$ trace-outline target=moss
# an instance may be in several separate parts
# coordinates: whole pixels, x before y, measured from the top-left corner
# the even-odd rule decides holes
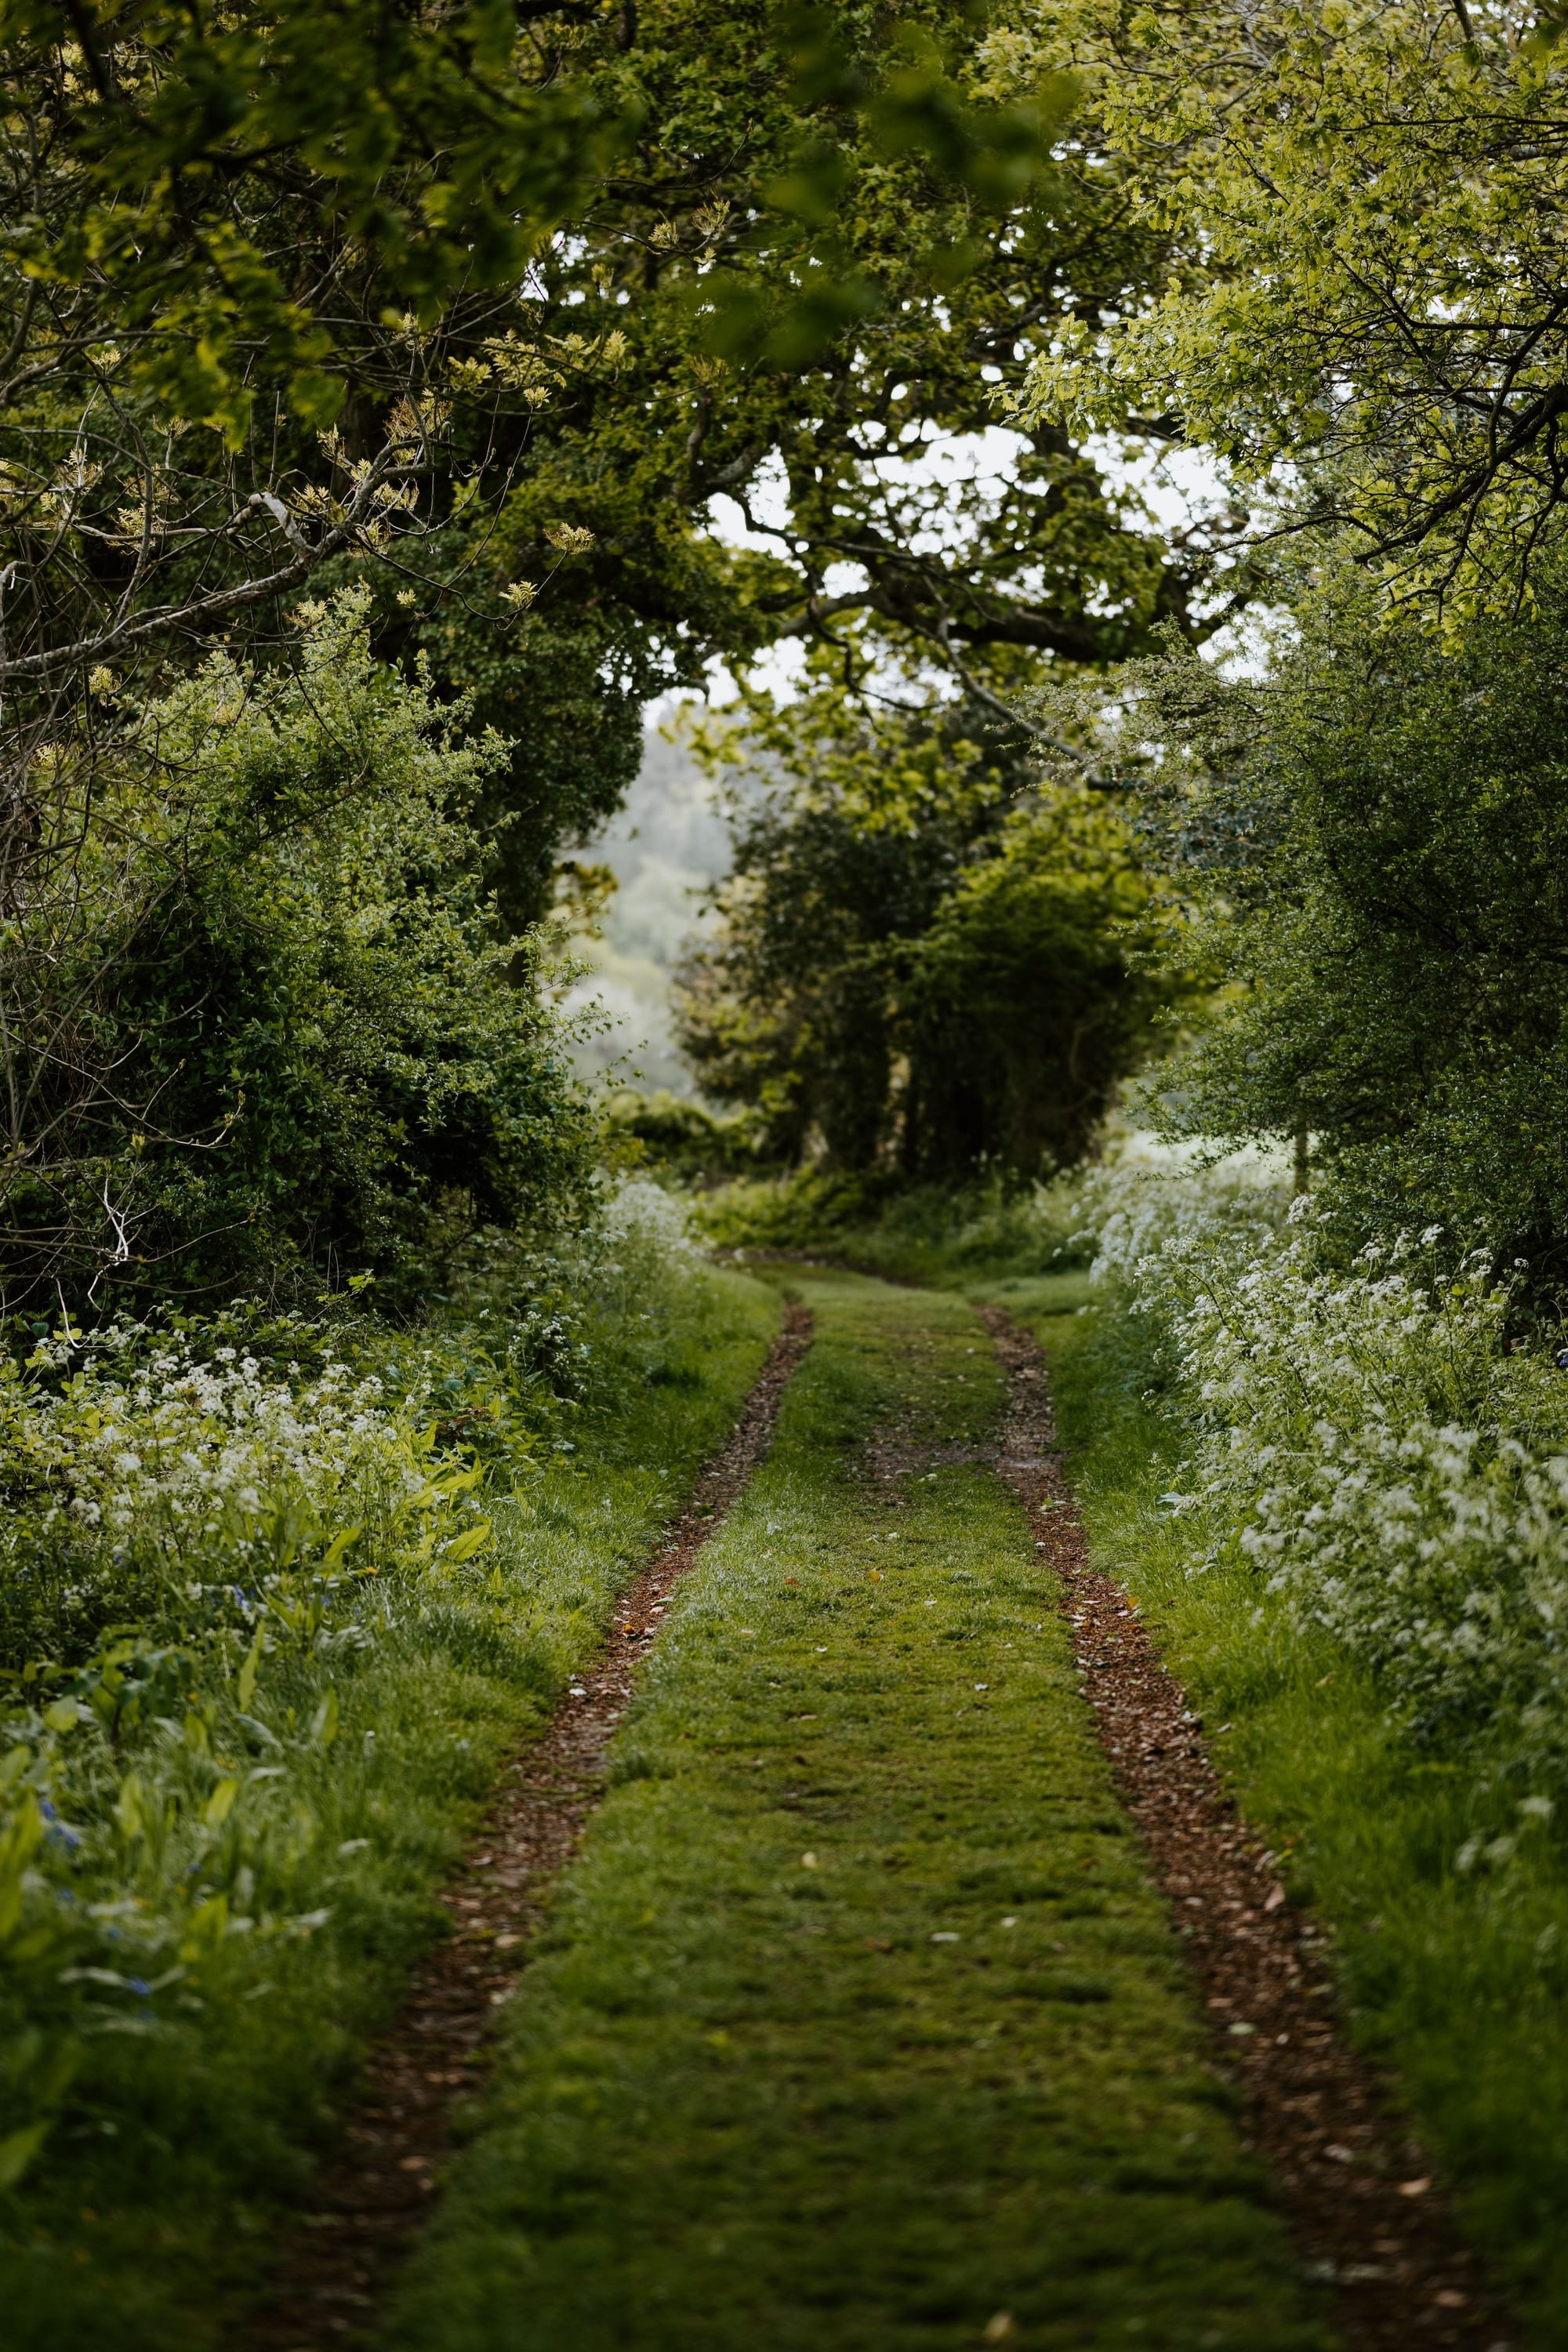
[[[495,2086],[397,2308],[390,2340],[419,2352],[567,2346],[579,2352],[969,2346],[1005,2311],[1024,2345],[1069,2351],[1122,2342],[1279,2352],[1328,2342],[1258,2173],[1239,2150],[1226,2092],[1210,2072],[1175,1944],[1110,1786],[1047,1580],[1019,1508],[989,1472],[952,1454],[984,1441],[1001,1404],[1001,1378],[973,1314],[958,1299],[815,1274],[801,1280],[819,1336],[785,1402],[773,1454],[683,1589],[616,1748],[610,1793],[559,1894]],[[890,1423],[907,1473],[895,1488],[869,1475],[860,1442]]]

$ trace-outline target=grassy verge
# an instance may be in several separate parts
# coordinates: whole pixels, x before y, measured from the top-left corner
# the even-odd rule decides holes
[[[983,1333],[961,1300],[815,1275],[799,1283],[817,1318],[817,1342],[786,1399],[774,1452],[687,1584],[614,1753],[615,1786],[562,1890],[544,1947],[517,2002],[510,2050],[395,2315],[391,2341],[411,2352],[688,2352],[688,2347],[882,2352],[1003,2341],[1067,2352],[1121,2343],[1277,2352],[1327,2343],[1203,2053],[1162,1905],[1148,1887],[1078,1694],[1072,1657],[1020,1510],[991,1475],[961,1458],[995,1419],[1002,1385]],[[858,1444],[879,1424],[894,1424],[908,1474],[897,1487],[868,1478]]]
[[[1568,1872],[1561,1844],[1542,1826],[1524,1832],[1508,1785],[1478,1790],[1473,1764],[1449,1765],[1392,1737],[1382,1696],[1340,1645],[1283,1624],[1250,1571],[1204,1564],[1205,1538],[1194,1521],[1163,1514],[1159,1497],[1176,1479],[1171,1431],[1139,1401],[1146,1381],[1132,1326],[1079,1276],[988,1288],[1037,1331],[1051,1358],[1059,1418],[1098,1559],[1131,1589],[1211,1725],[1221,1759],[1248,1816],[1292,1862],[1295,1885],[1336,1929],[1342,1979],[1358,2033],[1394,2066],[1432,2145],[1459,2187],[1468,2224],[1516,2284],[1542,2347],[1568,2343],[1568,2040],[1562,2026],[1568,1979]],[[1468,1849],[1480,1860],[1467,1870],[1456,1859]]]
[[[217,1944],[153,2014],[122,2016],[83,2045],[70,2095],[40,2159],[0,2212],[0,2281],[10,2347],[111,2343],[121,2352],[212,2345],[265,2252],[276,2200],[300,2190],[363,2042],[394,2005],[412,1957],[441,1922],[430,1896],[489,1789],[499,1754],[538,1725],[597,1635],[616,1592],[733,1417],[777,1324],[776,1298],[752,1280],[721,1274],[690,1280],[647,1378],[629,1361],[617,1400],[579,1419],[575,1444],[516,1495],[494,1503],[495,1539],[468,1580],[388,1619],[380,1638],[310,1666],[331,1678],[332,1710],[312,1737],[289,1738],[283,1720],[253,1780],[288,1761],[288,1792],[247,1857],[234,1856]],[[292,1924],[264,1937],[243,1913],[262,1908],[257,1880]]]
[[[942,1286],[1046,1272],[1073,1260],[1068,1245],[1078,1219],[1069,1195],[1011,1192],[997,1180],[978,1181],[961,1194],[939,1186],[907,1187],[892,1177],[832,1174],[806,1167],[777,1177],[741,1177],[694,1197],[694,1217],[716,1248],[837,1256],[865,1271]]]

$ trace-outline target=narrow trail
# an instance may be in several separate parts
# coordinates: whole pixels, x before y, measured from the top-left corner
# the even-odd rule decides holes
[[[683,1591],[656,1670],[642,1681],[611,1793],[560,1890],[474,2134],[444,2172],[442,2197],[382,2325],[393,2352],[929,2352],[1016,2343],[1019,2352],[1111,2352],[1123,2343],[1186,2352],[1331,2352],[1327,2312],[1215,2084],[1180,1949],[1083,1706],[1055,1576],[994,1463],[1006,1382],[973,1309],[959,1300],[829,1274],[803,1281],[816,1331],[765,1465]]]
[[[1458,2352],[1510,2352],[1519,2328],[1464,2240],[1451,2202],[1435,2184],[1430,2162],[1379,2072],[1348,2044],[1336,2025],[1328,1940],[1309,1914],[1287,1903],[1273,1857],[1239,1818],[1203,1745],[1202,1727],[1122,1589],[1091,1568],[1054,1426],[1045,1360],[1035,1341],[997,1307],[980,1309],[1009,1377],[1010,1399],[994,1465],[1029,1510],[1041,1552],[1061,1579],[1061,1608],[1072,1629],[1085,1691],[1118,1789],[1142,1836],[1157,1882],[1172,1904],[1227,2069],[1240,2080],[1247,2103],[1247,2140],[1279,2181],[1298,2242],[1336,2293],[1339,2323],[1349,2342],[1365,2352],[1414,2352],[1426,2345]]]
[[[517,1990],[551,1882],[570,1859],[604,1790],[605,1753],[631,1700],[637,1670],[656,1642],[666,1605],[767,1454],[785,1388],[811,1342],[811,1316],[794,1305],[727,1444],[705,1468],[661,1550],[620,1599],[605,1644],[574,1683],[540,1738],[503,1771],[501,1788],[463,1866],[439,1898],[453,1918],[454,1933],[433,1948],[416,1970],[402,2011],[369,2055],[342,2152],[317,2176],[300,2224],[285,2242],[268,2300],[232,2339],[238,2352],[311,2352],[363,2335],[427,2214],[458,2100],[479,2087],[501,2012]]]
[[[1334,2297],[1338,2345],[1365,2352],[1515,2352],[1520,2329],[1489,2285],[1387,2085],[1337,2030],[1327,1937],[1290,1901],[1207,1759],[1201,1726],[1124,1591],[1091,1567],[1053,1423],[1044,1355],[1003,1312],[832,1273],[808,1285],[818,1342],[773,1448],[783,1398],[815,1328],[800,1306],[665,1548],[623,1599],[605,1647],[505,1781],[447,1902],[456,1932],[430,1953],[370,2065],[343,2151],[321,2177],[240,2352],[302,2352],[377,2341],[419,2352],[928,2352],[1018,2338],[1021,2352],[1083,2352],[1134,2336],[1164,2351],[1319,2352]],[[526,1980],[478,2141],[454,2164],[454,2105],[481,2086],[554,1881],[605,1791],[606,1754],[677,1586],[700,1563],[635,1727],[647,1776],[617,1793],[565,1885],[572,1899]],[[1196,1999],[1212,2062],[1243,2091],[1241,2133],[1214,2105],[1191,2019]]]

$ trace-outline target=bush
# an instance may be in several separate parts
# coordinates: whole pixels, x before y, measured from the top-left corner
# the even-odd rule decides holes
[[[549,1349],[514,1307],[529,1269],[512,1244],[468,1266],[468,1294],[446,1327],[398,1332],[346,1301],[329,1317],[272,1316],[242,1304],[216,1318],[120,1318],[86,1336],[64,1326],[20,1361],[0,1363],[0,2191],[29,2168],[77,2075],[124,2044],[184,2042],[195,2056],[234,2025],[235,2006],[325,1924],[321,1886],[345,1867],[328,1832],[352,1787],[362,1800],[379,1725],[361,1695],[385,1660],[416,1659],[433,1635],[510,1660],[532,1603],[505,1551],[532,1489],[574,1452],[583,1417],[624,1418],[628,1386],[685,1382],[705,1276],[678,1203],[646,1181],[610,1189],[550,1272]],[[565,1377],[552,1383],[541,1368],[552,1349]]]
[[[1540,608],[1525,618],[1482,618],[1451,639],[1385,609],[1380,594],[1330,570],[1328,583],[1299,605],[1297,631],[1263,677],[1227,677],[1187,651],[1131,673],[1117,688],[1140,742],[1163,745],[1147,799],[1184,898],[1202,907],[1207,953],[1234,983],[1214,1024],[1161,1091],[1171,1124],[1186,1134],[1240,1139],[1310,1134],[1313,1158],[1348,1252],[1367,1234],[1436,1223],[1528,1260],[1538,1293],[1559,1297],[1568,1267],[1568,1127],[1552,1113],[1568,1081],[1568,983],[1563,943],[1568,909],[1568,594],[1542,580]]]
[[[26,1106],[0,1214],[0,1274],[12,1306],[64,1286],[76,1298],[264,1289],[274,1295],[422,1261],[436,1236],[557,1210],[584,1181],[588,1131],[557,1022],[537,992],[538,938],[504,939],[479,884],[484,847],[469,812],[504,748],[495,737],[464,740],[461,711],[439,711],[421,679],[406,680],[370,659],[362,595],[347,593],[329,608],[308,608],[298,664],[263,673],[218,656],[160,702],[128,711],[89,759],[65,763],[51,821],[58,850],[0,919],[0,972],[16,1013],[4,1042],[12,1101]]]
[[[751,1171],[765,1160],[767,1139],[764,1124],[751,1109],[724,1115],[662,1088],[648,1096],[626,1087],[610,1096],[605,1114],[612,1139],[643,1145],[649,1160],[684,1175],[699,1177]]]
[[[1098,1238],[1097,1276],[1120,1283],[1163,1339],[1171,1407],[1189,1433],[1191,1465],[1166,1507],[1196,1516],[1209,1539],[1208,1566],[1232,1549],[1299,1622],[1325,1628],[1375,1673],[1409,1738],[1515,1785],[1524,1820],[1547,1817],[1568,1790],[1568,1381],[1547,1347],[1517,1337],[1510,1284],[1493,1279],[1489,1251],[1459,1255],[1439,1228],[1367,1244],[1348,1266],[1322,1245],[1305,1199],[1280,1223],[1281,1195],[1200,1175],[1167,1180],[1110,1171],[1085,1209]]]

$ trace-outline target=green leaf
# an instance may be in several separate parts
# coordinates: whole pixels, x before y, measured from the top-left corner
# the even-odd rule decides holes
[[[20,1920],[24,1896],[24,1871],[31,1854],[43,1837],[44,1822],[37,1801],[29,1794],[0,1832],[0,1937],[8,1937]]]
[[[359,1538],[363,1532],[363,1525],[356,1524],[340,1531],[333,1538],[323,1556],[322,1568],[329,1570],[339,1566],[347,1551]]]
[[[492,1531],[492,1523],[488,1517],[479,1521],[453,1541],[443,1556],[447,1564],[459,1564],[473,1557],[489,1541]]]
[[[144,1835],[150,1824],[152,1817],[145,1783],[138,1773],[132,1771],[123,1780],[113,1810],[116,1822],[122,1836],[128,1843]]]
[[[324,1750],[331,1747],[337,1735],[339,1725],[339,1704],[335,1689],[329,1689],[313,1715],[310,1734],[311,1744]]]
[[[253,1699],[265,1637],[264,1627],[258,1626],[237,1677],[237,1693],[238,1706],[242,1711],[248,1709]]]
[[[233,1809],[240,1786],[238,1779],[230,1777],[220,1781],[213,1790],[204,1809],[203,1819],[208,1828],[216,1831],[221,1827]]]
[[[13,2132],[0,2140],[0,2189],[9,2189],[16,2184],[41,2147],[50,2127],[50,2119],[46,2118]]]

